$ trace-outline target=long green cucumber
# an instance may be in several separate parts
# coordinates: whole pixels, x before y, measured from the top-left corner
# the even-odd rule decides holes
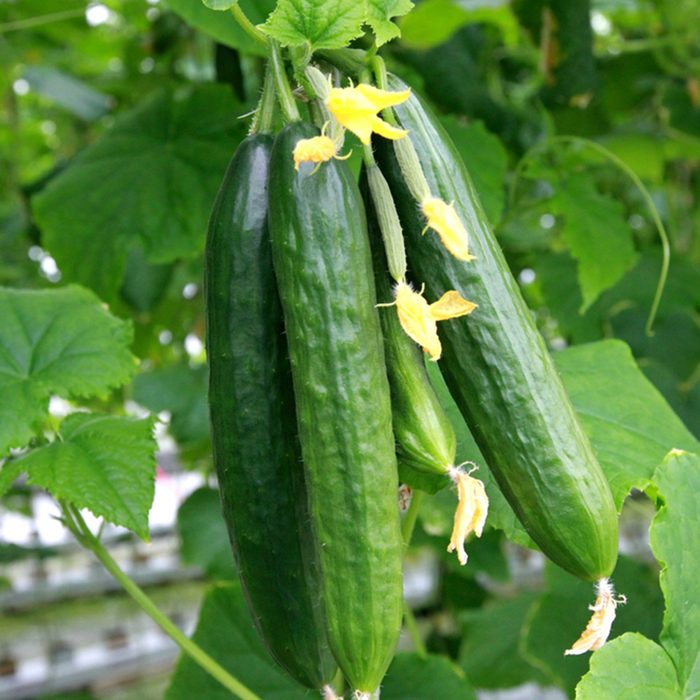
[[[453,288],[480,306],[472,316],[440,323],[443,352],[441,366],[448,385],[506,497],[531,537],[554,562],[581,578],[595,580],[610,574],[616,562],[618,538],[616,511],[609,486],[575,414],[542,339],[487,222],[467,170],[440,123],[414,95],[394,112],[414,145],[433,196],[452,202],[470,234],[470,247],[477,260],[462,263],[448,252],[434,233],[422,234],[425,224],[403,178],[391,144],[377,143],[379,160],[394,195],[405,234],[409,266],[417,283],[426,285],[426,294],[432,301]],[[391,89],[404,89],[400,80],[391,78]]]
[[[266,224],[269,165],[273,139],[268,135],[255,135],[242,141],[225,174],[210,218],[206,250],[206,333],[209,370],[209,399],[214,459],[225,517],[240,577],[255,624],[272,657],[296,680],[310,688],[320,688],[334,676],[335,667],[326,638],[318,570],[308,513],[306,491],[297,437],[292,382]]]
[[[300,438],[310,497],[311,515],[320,556],[330,646],[341,669],[356,690],[368,693],[377,689],[393,655],[400,630],[402,605],[401,544],[397,491],[398,487],[389,391],[385,368],[364,210],[358,186],[346,164],[333,159],[312,172],[306,166],[295,172],[291,153],[299,140],[319,133],[308,124],[295,123],[286,127],[276,138],[271,163],[269,216],[274,266],[284,313],[294,384]]]
[[[410,470],[445,475],[454,464],[456,452],[456,438],[454,430],[433,389],[426,370],[422,351],[403,331],[394,308],[383,308],[380,312],[388,377],[391,391],[393,426],[402,479],[407,471],[410,483]],[[367,214],[368,228],[374,267],[374,275],[378,301],[384,303],[392,303],[392,289],[382,237],[367,183],[367,172],[363,170],[360,183]]]

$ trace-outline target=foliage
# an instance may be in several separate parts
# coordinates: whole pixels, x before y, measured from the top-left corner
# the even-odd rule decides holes
[[[408,561],[426,555],[434,564],[439,584],[430,602],[416,612],[427,656],[418,648],[396,656],[381,693],[386,698],[472,697],[474,688],[505,688],[529,682],[558,686],[581,700],[615,698],[690,698],[700,693],[697,495],[700,485],[700,349],[700,170],[700,95],[694,2],[593,2],[592,31],[575,32],[590,3],[558,0],[468,3],[449,0],[344,2],[242,0],[239,7],[262,32],[280,42],[298,80],[315,51],[326,71],[343,47],[366,50],[377,44],[388,64],[436,108],[472,175],[482,201],[611,486],[624,526],[650,532],[651,549],[629,545],[612,578],[630,603],[619,608],[611,642],[590,657],[561,656],[583,627],[593,590],[548,564],[539,572],[531,543],[491,477],[480,452],[431,363],[431,376],[459,435],[458,459],[478,462],[491,502],[488,533],[469,545],[470,563],[462,570],[443,552],[456,498],[446,479],[402,472],[404,480],[427,491]],[[230,155],[245,134],[263,81],[265,48],[234,20],[231,0],[174,0],[153,4],[140,0],[109,0],[98,22],[82,1],[27,0],[0,4],[0,80],[5,109],[0,115],[0,492],[7,507],[25,482],[47,490],[67,508],[84,508],[147,539],[155,471],[154,421],[133,404],[160,415],[187,468],[211,471],[203,349],[202,254],[208,212]],[[216,492],[205,487],[183,502],[177,517],[183,563],[199,566],[214,583],[205,596],[194,640],[263,698],[307,697],[271,665],[252,625],[234,571]],[[167,698],[231,696],[185,656],[176,667]],[[670,235],[671,270],[651,336],[644,329],[662,265],[662,249],[649,198]],[[53,398],[68,400],[70,413],[65,419],[50,410]],[[612,159],[580,144],[584,138],[608,150]],[[617,158],[640,180],[649,197],[613,159]]]

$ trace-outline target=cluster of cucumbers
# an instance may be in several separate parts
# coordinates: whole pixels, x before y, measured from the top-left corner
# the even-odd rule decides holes
[[[402,542],[400,525],[398,463],[428,473],[446,473],[455,459],[455,434],[432,388],[419,347],[402,331],[394,309],[376,306],[391,299],[391,281],[368,180],[377,173],[365,170],[359,183],[344,160],[331,159],[315,168],[295,168],[292,154],[297,143],[321,133],[317,124],[294,120],[274,135],[257,131],[241,142],[226,172],[210,220],[206,251],[207,350],[210,373],[209,396],[214,456],[225,517],[241,580],[256,625],[271,656],[300,684],[326,692],[338,669],[359,698],[375,694],[393,657],[402,624]],[[407,183],[394,142],[379,138],[374,144],[377,168],[393,199],[405,239],[409,278],[432,302],[451,289],[479,303],[473,315],[442,322],[440,330],[444,351],[439,366],[503,493],[533,540],[558,565],[591,582],[610,575],[617,557],[617,517],[610,490],[482,210],[465,165],[436,118],[414,94],[393,112],[411,143],[432,193],[453,205],[468,230],[475,260],[466,263],[451,256],[436,236],[422,235],[426,224]],[[391,89],[404,89],[398,78],[390,77]]]

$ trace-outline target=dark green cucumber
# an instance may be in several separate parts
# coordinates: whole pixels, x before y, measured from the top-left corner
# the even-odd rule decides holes
[[[225,517],[240,577],[256,625],[271,655],[294,679],[311,688],[320,688],[334,676],[335,667],[325,635],[326,624],[320,600],[319,575],[307,507],[307,499],[296,431],[293,390],[266,222],[269,165],[273,137],[258,134],[243,140],[227,169],[210,218],[206,250],[206,332],[209,369],[209,399],[214,459]]]
[[[416,283],[426,283],[426,296],[433,301],[452,288],[480,305],[474,315],[441,323],[439,330],[444,350],[440,365],[453,396],[468,423],[502,491],[533,540],[555,562],[578,577],[593,580],[610,574],[616,562],[618,539],[616,511],[609,486],[575,414],[544,343],[487,222],[468,173],[444,129],[415,96],[394,110],[403,128],[408,129],[433,195],[453,203],[470,233],[470,248],[477,260],[465,264],[450,255],[433,232],[421,236],[425,223],[405,184],[390,143],[377,143],[380,164],[393,192],[405,234],[409,266]],[[402,82],[392,77],[390,88],[403,89]]]
[[[384,346],[388,377],[391,391],[393,426],[402,479],[411,485],[410,470],[445,475],[450,467],[454,466],[456,451],[456,438],[454,430],[433,389],[425,367],[423,355],[417,344],[410,339],[403,330],[394,307],[379,309],[384,339]],[[381,233],[367,183],[366,173],[363,169],[361,188],[366,209],[369,234],[372,251],[377,297],[380,303],[392,303],[393,293]]]
[[[300,438],[320,559],[330,645],[338,664],[354,688],[367,693],[376,690],[392,658],[400,631],[402,603],[401,550],[397,476],[389,391],[383,353],[363,203],[357,185],[346,163],[335,160],[324,163],[313,174],[308,166],[295,171],[291,152],[299,140],[319,133],[311,125],[298,123],[287,126],[275,140],[271,162],[269,218],[275,271],[284,313],[295,391]]]

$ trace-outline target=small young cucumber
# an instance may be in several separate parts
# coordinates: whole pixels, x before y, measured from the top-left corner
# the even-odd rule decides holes
[[[441,323],[443,355],[440,365],[452,393],[497,480],[502,492],[533,539],[554,562],[583,579],[597,580],[610,574],[616,562],[618,539],[616,511],[609,486],[575,414],[544,343],[485,218],[469,175],[443,127],[414,95],[394,111],[416,150],[432,195],[453,204],[470,234],[470,250],[477,259],[466,263],[451,256],[434,233],[422,234],[425,224],[404,180],[391,144],[377,143],[378,159],[393,192],[405,234],[409,267],[417,284],[426,284],[426,295],[434,300],[453,288],[478,303],[478,310],[471,316]],[[402,82],[392,77],[390,89],[404,89]]]
[[[307,506],[307,497],[297,438],[292,385],[280,307],[273,272],[267,224],[269,164],[273,138],[268,135],[254,135],[241,142],[224,177],[210,218],[206,250],[206,334],[209,369],[209,398],[214,458],[225,519],[242,583],[255,624],[271,655],[295,680],[317,690],[332,680],[336,668],[326,639],[326,624],[321,603],[319,574]]]
[[[384,338],[384,348],[388,375],[391,391],[393,426],[401,472],[412,470],[445,476],[454,463],[456,452],[456,436],[449,419],[442,408],[430,382],[424,363],[423,354],[416,343],[402,330],[395,308],[384,308],[379,311]],[[360,184],[367,213],[368,229],[372,252],[377,298],[380,303],[391,303],[393,295],[387,264],[387,259],[373,201],[367,183],[367,171],[363,170]]]
[[[401,542],[398,503],[398,484],[390,402],[364,210],[358,187],[346,163],[334,160],[321,164],[314,173],[309,165],[296,172],[291,154],[298,141],[318,134],[309,124],[295,123],[285,127],[275,140],[271,164],[269,218],[275,270],[285,319],[294,384],[300,439],[309,489],[312,525],[315,531],[322,572],[322,587],[327,612],[329,641],[337,663],[354,688],[367,694],[376,690],[393,656],[400,631],[402,613]]]

